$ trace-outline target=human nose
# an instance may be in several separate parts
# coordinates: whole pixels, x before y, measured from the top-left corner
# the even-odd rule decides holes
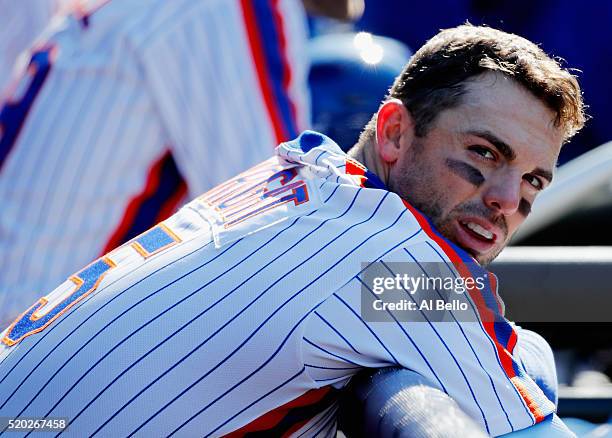
[[[491,177],[485,186],[484,199],[484,203],[491,209],[505,216],[509,216],[513,214],[518,210],[521,198],[520,190],[521,188],[521,177],[513,172],[504,172]]]

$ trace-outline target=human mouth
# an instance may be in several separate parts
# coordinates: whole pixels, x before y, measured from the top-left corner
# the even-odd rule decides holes
[[[490,241],[494,238],[494,234],[491,232],[485,229],[481,226],[472,222],[461,223],[468,228],[478,235],[478,236]]]
[[[488,221],[481,218],[467,218],[456,221],[455,226],[456,230],[454,234],[456,243],[464,249],[473,255],[480,255],[490,252],[495,246],[499,238],[503,234],[500,230]]]

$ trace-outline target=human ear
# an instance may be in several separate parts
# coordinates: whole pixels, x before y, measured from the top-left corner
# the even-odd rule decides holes
[[[392,164],[398,160],[402,154],[405,145],[410,145],[414,138],[414,125],[412,117],[407,109],[400,100],[395,98],[387,101],[381,106],[377,114],[376,131],[376,149],[378,154],[382,161],[388,164]]]

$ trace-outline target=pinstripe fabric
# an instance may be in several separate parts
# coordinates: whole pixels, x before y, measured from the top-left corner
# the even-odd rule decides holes
[[[277,143],[259,87],[239,0],[113,1],[89,2],[94,10],[83,23],[82,14],[69,16],[56,25],[48,40],[58,53],[24,120],[22,129],[9,151],[0,170],[0,322],[4,326],[22,310],[91,259],[156,223],[158,212],[175,208],[186,188],[191,198],[267,157]],[[281,12],[285,43],[283,47],[270,40],[268,50],[282,50],[291,68],[291,80],[280,85],[297,109],[296,120],[303,129],[308,109],[305,87],[306,66],[302,56],[305,37],[302,6],[298,0],[257,0],[258,5]],[[175,175],[156,170],[155,165],[168,150]]]
[[[246,431],[272,431],[300,436],[333,436],[336,425],[333,392],[317,393],[320,388],[341,388],[360,368],[399,365],[418,371],[456,399],[461,407],[493,435],[530,426],[535,420],[501,366],[494,346],[480,323],[399,323],[374,323],[363,321],[359,308],[364,261],[396,262],[449,260],[399,198],[385,189],[371,188],[361,175],[344,172],[355,167],[331,140],[307,131],[296,141],[280,145],[277,158],[266,161],[189,203],[164,223],[181,241],[146,259],[128,244],[106,256],[117,266],[109,270],[95,291],[43,330],[28,335],[12,347],[0,343],[0,416],[68,416],[72,421],[67,435],[190,435],[218,436],[240,429]],[[540,400],[537,386],[525,378],[524,384],[543,412],[552,412],[553,405]],[[58,304],[75,288],[67,281],[48,297]],[[311,390],[311,403],[297,403]],[[12,328],[3,334],[3,339],[11,339]]]

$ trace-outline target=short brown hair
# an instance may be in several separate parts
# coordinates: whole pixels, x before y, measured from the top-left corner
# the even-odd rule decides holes
[[[415,121],[415,132],[417,136],[424,136],[438,114],[443,110],[458,106],[465,91],[464,83],[469,78],[490,71],[506,75],[521,84],[555,113],[554,125],[563,129],[565,141],[572,137],[585,123],[584,105],[579,85],[575,77],[557,61],[546,55],[543,50],[525,38],[488,27],[467,24],[441,31],[417,51],[396,79],[386,98],[399,98],[411,113]],[[361,134],[359,145],[373,139],[376,125],[376,114]]]

